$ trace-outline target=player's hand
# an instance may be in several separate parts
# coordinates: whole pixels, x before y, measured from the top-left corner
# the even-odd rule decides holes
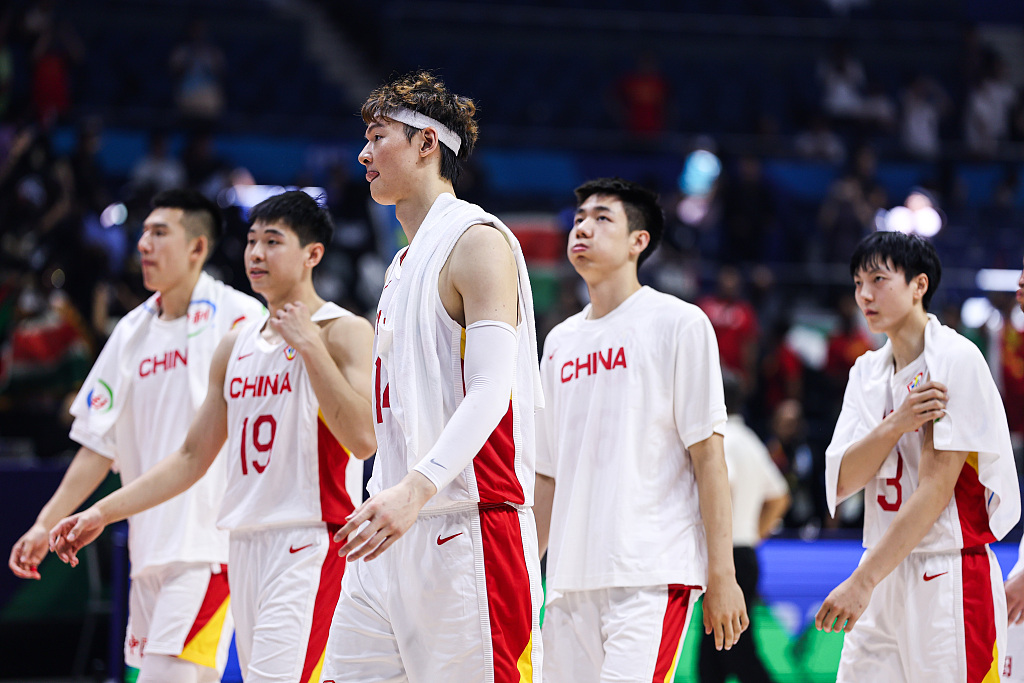
[[[270,327],[277,333],[292,347],[301,353],[312,344],[321,339],[319,326],[311,320],[311,312],[302,302],[286,303],[269,318]]]
[[[945,409],[948,398],[947,387],[939,382],[930,381],[922,384],[910,391],[906,400],[891,414],[885,419],[892,420],[901,433],[907,433],[915,431],[923,425],[945,416]]]
[[[815,627],[826,632],[841,631],[849,632],[853,627],[868,605],[874,586],[865,580],[855,571],[851,576],[833,590],[828,596],[817,613],[815,620]]]
[[[334,536],[335,542],[341,542],[358,529],[359,533],[339,549],[339,555],[353,561],[363,558],[367,561],[375,559],[408,530],[416,520],[419,511],[437,489],[427,478],[418,472],[412,470],[400,483],[373,496],[365,502],[348,517],[348,521]]]
[[[703,620],[706,634],[714,633],[716,650],[729,650],[739,639],[741,634],[749,625],[743,594],[733,576],[718,583],[710,581],[703,602]]]
[[[1019,624],[1024,623],[1024,573],[1020,573],[1006,581],[1004,585],[1006,595],[1008,619],[1008,624]]]
[[[41,579],[38,568],[48,551],[48,533],[46,529],[37,523],[32,526],[14,545],[10,554],[9,567],[17,577],[27,579]]]
[[[55,552],[62,561],[74,567],[78,565],[77,552],[97,538],[106,526],[99,511],[93,507],[62,520],[49,532],[49,541],[50,549]]]

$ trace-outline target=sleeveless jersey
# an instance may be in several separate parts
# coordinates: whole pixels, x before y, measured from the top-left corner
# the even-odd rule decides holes
[[[473,504],[511,504],[531,506],[533,502],[533,462],[524,462],[533,449],[524,445],[533,438],[534,418],[532,409],[521,410],[517,386],[532,386],[523,374],[533,371],[518,361],[508,411],[468,467],[427,503],[423,510],[431,512]],[[378,350],[379,338],[375,335],[373,357],[374,422],[378,451],[368,492],[372,495],[399,483],[410,471],[408,448],[402,428],[390,411],[396,398],[389,388],[394,380]],[[441,361],[442,385],[429,395],[419,396],[417,400],[442,402],[445,421],[449,420],[466,393],[464,382],[465,329],[449,317],[435,289],[435,324],[437,328],[437,354]],[[396,256],[389,269],[377,312],[375,330],[385,321],[394,294],[397,270],[401,268],[407,250],[402,250]],[[517,333],[520,346],[527,344],[525,325],[519,325]],[[524,397],[521,401],[528,404],[531,397]]]
[[[228,441],[227,456],[227,486],[218,527],[235,530],[323,521],[342,525],[358,497],[346,489],[346,474],[349,464],[362,466],[332,434],[320,415],[318,402],[301,356],[283,341],[271,345],[259,333],[268,318],[264,317],[240,331],[228,362],[223,391],[227,406]],[[332,303],[326,303],[313,316],[313,320],[328,320],[352,314]],[[352,485],[361,487],[361,477]]]

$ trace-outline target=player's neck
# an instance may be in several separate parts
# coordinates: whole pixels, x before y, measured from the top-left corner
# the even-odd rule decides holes
[[[266,295],[268,312],[272,316],[287,304],[299,302],[303,303],[311,313],[315,313],[325,302],[316,292],[310,280],[303,280],[290,289],[284,291]]]
[[[920,356],[924,350],[925,340],[924,334],[928,320],[927,313],[922,309],[915,308],[896,326],[885,332],[891,342],[896,373],[900,371]]]
[[[437,177],[436,179],[422,184],[416,193],[406,198],[396,202],[396,215],[410,244],[414,238],[431,208],[439,196],[444,193],[455,195],[453,186],[450,181]]]
[[[603,317],[613,311],[632,295],[641,289],[637,276],[635,268],[621,269],[605,277],[592,277],[586,281],[591,303],[589,319],[597,319]]]
[[[163,290],[159,290],[160,300],[160,306],[159,319],[168,321],[176,319],[186,315],[192,297],[192,293],[197,283],[202,269],[197,269],[194,273],[190,273],[176,284]]]

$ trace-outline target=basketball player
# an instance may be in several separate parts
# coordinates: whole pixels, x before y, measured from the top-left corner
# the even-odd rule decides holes
[[[817,629],[846,632],[838,675],[840,682],[955,681],[978,682],[999,679],[1007,619],[1001,572],[988,544],[1002,538],[1020,517],[1020,501],[1005,411],[985,361],[976,346],[926,312],[942,273],[935,247],[921,238],[896,232],[878,232],[861,241],[850,260],[856,300],[872,332],[884,332],[889,340],[883,348],[863,354],[852,368],[835,434],[826,454],[826,496],[832,514],[837,503],[861,489],[865,490],[864,555],[854,573],[829,594],[816,616]]]
[[[1011,571],[1004,586],[1006,594],[1009,624],[1007,634],[1007,649],[1002,671],[1004,681],[1024,681],[1024,539],[1022,539],[1017,563]],[[1019,288],[1016,293],[1016,300],[1024,313],[1024,269],[1017,283]]]
[[[187,434],[183,446],[143,477],[83,512],[60,522],[50,533],[51,547],[66,561],[76,565],[76,552],[110,522],[146,509],[185,490],[208,469],[227,438],[227,487],[217,526],[230,530],[231,583],[239,660],[246,683],[316,681],[344,567],[331,536],[354,507],[346,488],[349,453],[364,459],[375,450],[370,416],[370,367],[371,329],[368,323],[316,295],[311,276],[333,231],[328,212],[303,192],[286,192],[253,206],[245,256],[246,271],[253,289],[266,298],[271,313],[227,335],[216,350],[210,372],[209,391]]]
[[[223,336],[241,321],[262,316],[262,304],[204,274],[202,269],[223,229],[219,208],[200,194],[190,190],[170,190],[156,195],[138,242],[145,288],[157,294],[119,321],[73,405],[71,438],[81,445],[59,487],[40,512],[34,525],[14,544],[8,565],[21,578],[41,579],[37,567],[47,553],[48,530],[63,517],[74,512],[97,487],[116,463],[124,485],[129,485],[183,443],[180,424],[191,421],[205,394],[212,353]],[[139,682],[196,682],[221,680],[232,629],[227,582],[228,534],[215,528],[214,517],[225,491],[225,470],[221,461],[183,496],[130,518],[129,539],[132,584],[125,647],[125,663],[140,669]]]
[[[512,233],[495,217],[455,197],[453,186],[478,134],[472,100],[453,94],[430,73],[413,73],[374,90],[362,109],[367,142],[360,154],[375,202],[393,206],[411,245],[398,253],[389,268],[377,313],[374,345],[373,412],[379,448],[370,485],[371,495],[335,537],[347,542],[341,550],[353,563],[347,571],[332,627],[322,680],[339,682],[539,681],[541,658],[539,643],[540,582],[534,519],[531,512],[534,459],[533,412],[539,398],[532,296],[521,250]]]
[[[700,308],[638,284],[637,266],[658,247],[665,221],[654,193],[632,182],[608,178],[589,181],[576,189],[577,209],[568,244],[568,259],[586,283],[591,301],[585,309],[555,327],[547,338],[541,364],[546,406],[538,419],[537,512],[542,553],[550,533],[544,637],[546,682],[671,681],[694,603],[705,589],[704,624],[719,649],[733,647],[748,623],[742,595],[735,579],[729,485],[722,438],[726,420],[718,347],[712,326]]]

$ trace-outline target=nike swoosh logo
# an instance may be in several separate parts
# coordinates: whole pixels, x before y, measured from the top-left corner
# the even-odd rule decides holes
[[[437,539],[437,545],[442,545],[455,538],[458,536],[462,535],[462,531],[451,536],[443,538],[439,535]]]
[[[243,354],[238,356],[236,360],[240,361],[254,354],[254,352],[248,352],[250,353]]]
[[[429,462],[443,469],[447,469],[445,466],[435,460],[436,459],[431,458]]]
[[[314,544],[311,543],[297,548],[293,547],[295,546],[290,546],[289,551],[292,555],[293,554],[310,547]]]
[[[928,573],[924,573],[923,580],[927,582],[944,575],[948,573],[949,572],[943,572],[942,573],[931,575],[926,574]]]

